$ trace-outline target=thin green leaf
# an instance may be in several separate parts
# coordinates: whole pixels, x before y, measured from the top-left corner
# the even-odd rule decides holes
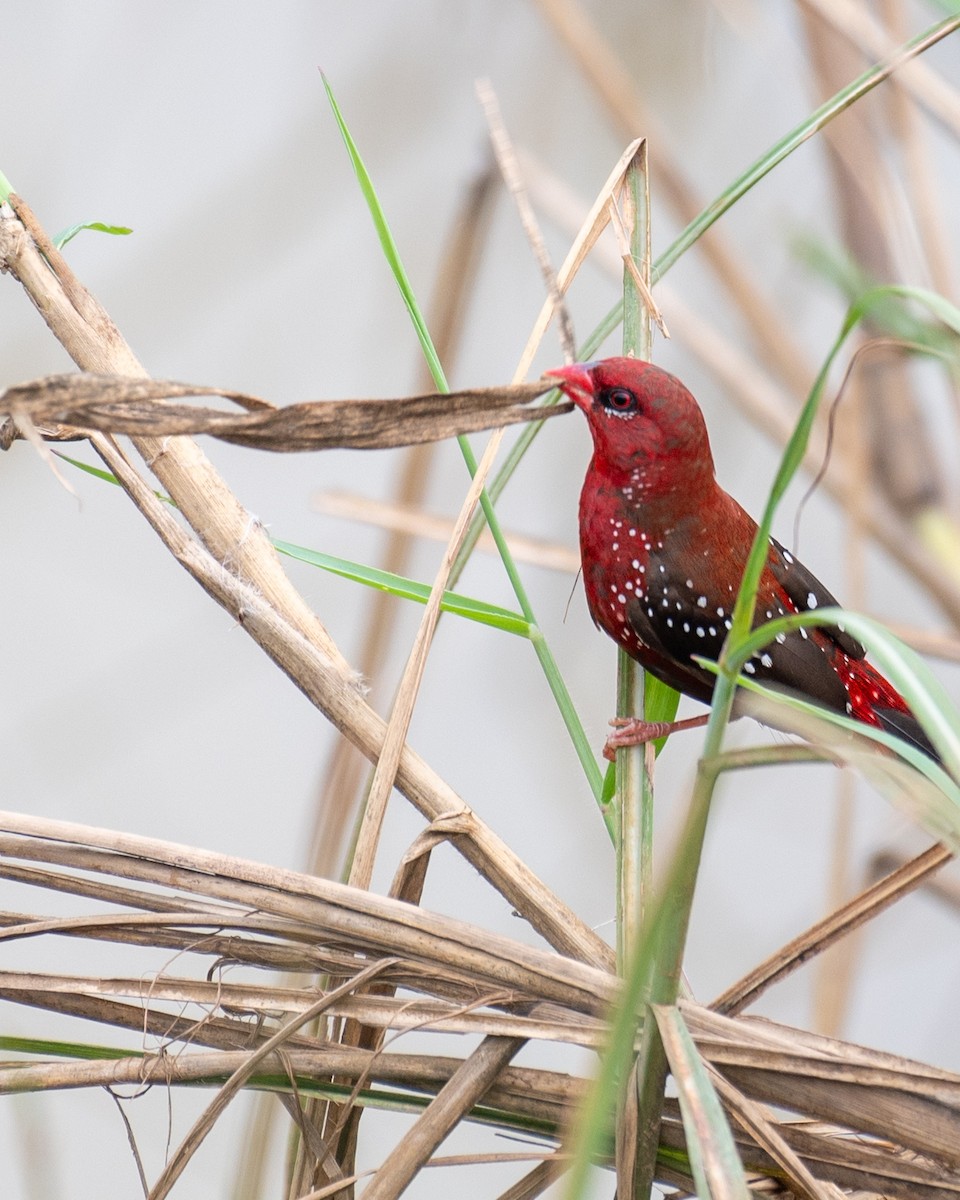
[[[920,656],[879,623],[863,615],[839,608],[826,608],[775,620],[757,628],[738,648],[730,663],[740,671],[746,661],[769,643],[779,632],[790,632],[798,628],[839,625],[865,645],[871,657],[904,697],[953,777],[960,780],[960,716],[943,687]],[[843,722],[858,730],[862,729],[862,722],[847,722]],[[894,746],[903,741],[895,738]],[[742,685],[750,680],[741,679]]]
[[[857,79],[837,93],[785,135],[762,155],[695,218],[653,263],[653,278],[658,281],[706,231],[771,171],[836,117],[888,77],[890,67],[886,61],[873,65]],[[960,27],[960,16],[954,16],[933,25],[915,38],[899,47],[893,56],[898,62],[906,56],[914,57]],[[622,322],[623,301],[621,296],[585,341],[577,354],[581,361],[590,359]],[[540,426],[528,426],[490,485],[491,495],[499,496],[535,437],[540,433]],[[940,0],[940,7],[956,15],[957,6]],[[476,537],[471,529],[470,541]]]
[[[834,610],[835,619],[842,619],[851,634],[868,646],[872,657],[905,698],[953,778],[960,779],[960,715],[937,678],[920,656],[876,621],[855,613],[843,612],[842,617],[835,616],[842,610]]]
[[[845,610],[829,608],[779,619],[757,629],[739,649],[731,665],[741,666],[780,632],[790,632],[798,628],[840,624],[867,646],[868,651],[906,700],[947,765],[960,749],[960,716],[929,668],[916,654],[875,621]],[[933,787],[910,787],[900,780],[900,785],[882,787],[889,800],[930,833],[960,851],[960,789],[954,777],[919,748],[896,735],[789,694],[772,692],[744,674],[738,681],[741,688],[764,698],[771,710],[770,722],[777,724],[777,712],[791,711],[818,725],[810,730],[801,722],[798,732],[816,741],[816,729],[831,726],[884,747],[906,762]],[[886,756],[878,764],[862,757],[853,759],[854,765],[872,769],[874,782],[883,785],[882,766],[890,761]],[[716,664],[697,658],[705,669],[717,672]],[[783,726],[790,729],[793,723],[781,716]]]
[[[94,1061],[99,1060],[111,1060],[143,1056],[140,1051],[116,1048],[83,1043],[62,1042],[45,1039],[11,1036],[0,1036],[0,1051],[16,1053]]]
[[[726,212],[777,166],[829,123],[888,77],[891,73],[891,63],[899,65],[927,49],[960,27],[960,17],[954,15],[935,23],[894,51],[890,58],[872,66],[851,83],[839,91],[780,139],[743,172],[720,196],[694,219],[655,263],[654,280],[658,279]]]
[[[599,1157],[609,1141],[614,1099],[628,1077],[638,1036],[644,1022],[644,1003],[675,1004],[679,984],[682,940],[701,850],[706,816],[704,804],[694,802],[691,808],[660,888],[645,912],[638,937],[629,950],[623,985],[610,1020],[609,1033],[597,1072],[575,1122],[571,1147],[571,1165],[563,1195],[571,1200],[578,1200],[584,1193],[588,1165]],[[643,1040],[649,1036],[643,1029]]]
[[[120,488],[120,481],[110,472],[69,456],[61,451],[53,450],[54,455],[74,467],[96,478]],[[155,497],[171,506],[176,507],[173,501],[163,493],[154,490]]]
[[[887,800],[919,826],[960,854],[960,789],[952,778],[926,753],[895,735],[788,694],[773,692],[763,688],[748,677],[743,677],[741,687],[764,701],[758,709],[747,709],[761,721],[800,735],[813,746],[821,745],[859,770]],[[726,753],[710,761],[711,769],[724,770],[730,765]],[[884,749],[873,750],[868,746],[871,741]]]
[[[277,539],[271,540],[278,551],[291,557],[366,586],[376,588],[402,598],[426,604],[430,591],[429,586],[418,581],[290,543]],[[441,607],[452,614],[529,639],[533,636],[531,625],[519,613],[453,592],[445,592]],[[111,473],[56,451],[60,458],[79,469],[99,479],[119,486],[119,481]],[[154,493],[168,504],[173,502],[160,493]]]
[[[679,1010],[674,1006],[656,1005],[653,1009],[677,1089],[691,1167],[699,1198],[705,1200],[750,1200],[750,1193],[731,1129],[705,1066]]]
[[[399,251],[387,222],[368,171],[345,121],[326,76],[321,72],[324,89],[363,195],[371,214],[382,249],[413,323],[430,372],[439,391],[449,391],[445,375],[423,315],[399,255]]]
[[[658,723],[663,722],[670,723],[675,719],[679,704],[680,693],[654,676],[647,674],[645,681],[644,706],[644,717],[646,721]],[[658,738],[654,743],[655,751],[658,756],[669,738]]]
[[[55,247],[60,250],[67,244],[80,232],[84,230],[91,230],[117,236],[128,235],[133,232],[132,228],[118,225],[107,224],[97,221],[90,221],[75,224],[68,227],[55,236],[52,240]]]
[[[277,539],[272,539],[274,546],[280,553],[342,577],[402,598],[426,604],[431,590],[429,585],[373,567],[363,565]],[[441,606],[443,610],[479,623],[527,638],[531,638],[531,625],[520,614],[459,594],[447,591],[443,596]]]
[[[523,583],[500,526],[489,494],[484,488],[480,495],[480,505],[524,618],[531,629],[530,638],[591,790],[598,801],[602,790],[602,776],[580,720],[548,644],[539,628]],[[348,152],[386,257],[412,320],[429,368],[439,391],[449,390],[440,362],[371,179],[334,97],[328,81],[323,77],[324,88]],[[477,459],[467,438],[459,437],[458,443],[471,477],[477,473]]]
[[[932,321],[915,316],[912,311],[892,297],[887,305],[878,305],[871,314],[871,323],[879,332],[895,338],[911,347],[941,356],[956,352],[956,330],[938,320]],[[813,236],[806,236],[797,240],[797,251],[811,269],[835,287],[849,304],[879,284],[878,280],[870,278],[852,258],[841,250],[835,249],[824,240]]]

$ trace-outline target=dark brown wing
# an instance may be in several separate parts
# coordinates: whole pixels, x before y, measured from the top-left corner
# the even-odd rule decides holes
[[[692,660],[694,655],[716,662],[730,625],[733,596],[725,595],[721,604],[709,588],[715,577],[705,565],[699,572],[688,557],[690,575],[678,580],[669,573],[667,559],[653,550],[648,561],[646,597],[631,597],[626,606],[627,625],[638,645],[623,639],[622,644],[646,669],[678,690],[709,703],[715,677]],[[744,672],[766,685],[791,691],[839,712],[847,711],[848,694],[831,661],[838,648],[853,658],[863,658],[864,648],[841,630],[823,630],[799,630],[779,635],[745,664]],[[769,568],[762,578],[753,627],[797,610],[804,611],[837,603],[830,593],[778,543],[772,541]]]
[[[810,571],[775,539],[770,538],[771,551],[768,557],[768,568],[797,611],[803,612],[825,607],[839,606],[837,600]],[[823,632],[831,638],[845,654],[854,659],[864,659],[866,651],[863,645],[843,630],[835,626],[823,627]]]

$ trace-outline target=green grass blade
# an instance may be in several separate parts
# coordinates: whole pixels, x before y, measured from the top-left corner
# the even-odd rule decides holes
[[[589,1164],[599,1159],[608,1143],[616,1098],[628,1079],[638,1035],[642,1031],[641,1043],[653,1036],[643,1029],[645,1004],[675,1004],[679,985],[682,941],[701,852],[707,807],[695,796],[672,858],[657,893],[645,911],[638,938],[629,951],[623,986],[611,1018],[610,1030],[597,1072],[575,1122],[571,1142],[571,1165],[563,1195],[569,1200],[577,1200],[584,1195]]]
[[[326,76],[320,72],[326,95],[371,216],[385,257],[397,284],[414,326],[430,371],[438,390],[449,391],[445,375],[423,315],[399,255],[399,251],[375,191],[371,178],[342,114]]]
[[[668,1005],[676,1002],[690,913],[715,782],[720,769],[719,756],[734,697],[743,645],[748,645],[758,583],[766,558],[770,527],[777,506],[802,459],[814,417],[830,369],[845,340],[872,306],[885,300],[893,291],[927,304],[942,319],[952,324],[958,314],[940,298],[916,289],[873,289],[852,306],[819,374],[783,455],[746,569],[736,605],[733,626],[721,654],[704,749],[682,835],[650,921],[644,923],[642,937],[615,1016],[610,1041],[584,1114],[579,1151],[587,1162],[598,1153],[609,1118],[609,1099],[622,1077],[623,1065],[629,1058],[639,1021],[637,1011],[641,998]],[[583,1183],[582,1171],[566,1193],[573,1198]],[[878,661],[888,666],[878,650]]]
[[[740,672],[748,659],[761,650],[779,633],[827,625],[840,625],[866,646],[869,656],[903,696],[942,758],[944,768],[939,767],[927,755],[892,734],[794,697],[771,692],[748,676],[740,676],[740,687],[775,699],[783,699],[799,711],[811,713],[824,721],[876,741],[895,750],[943,791],[957,808],[957,835],[960,836],[960,787],[953,781],[960,778],[960,714],[931,670],[922,659],[881,624],[865,616],[838,608],[825,608],[777,619],[759,627],[738,646],[730,661],[730,668]],[[716,664],[697,658],[706,670],[718,671]]]
[[[751,1195],[731,1129],[702,1058],[676,1006],[655,1006],[654,1013],[677,1089],[691,1168],[698,1196],[715,1200],[750,1200]]]
[[[440,362],[375,189],[328,82],[324,76],[324,87],[386,257],[412,320],[433,378],[440,392],[449,390]],[[530,638],[591,790],[598,801],[602,790],[602,776],[565,683],[546,640],[541,634]],[[501,529],[489,493],[484,489],[480,496],[480,505],[524,618],[532,629],[539,627],[518,570]],[[477,473],[477,459],[467,438],[459,437],[458,443],[471,477]]]
[[[284,541],[272,537],[273,544],[280,553],[358,583],[387,592],[400,598],[426,604],[431,587],[421,582]],[[444,593],[442,608],[455,615],[528,639],[533,638],[533,626],[519,613],[466,596],[449,591]],[[119,482],[111,473],[56,451],[62,460],[100,480],[119,486]],[[167,503],[172,503],[169,498],[159,493],[154,493]]]
[[[57,1057],[91,1061],[102,1060],[112,1060],[143,1056],[140,1051],[83,1043],[62,1042],[46,1039],[39,1039],[20,1036],[0,1036],[0,1051],[14,1053],[42,1056],[48,1058]]]
[[[888,69],[884,62],[871,67],[852,83],[837,93],[780,139],[739,176],[693,220],[654,262],[653,275],[655,280],[661,279],[686,251],[721,217],[777,166],[842,112],[886,78]],[[954,15],[935,24],[899,48],[895,56],[915,55],[960,28],[960,16]],[[622,321],[623,301],[619,298],[581,347],[578,356],[582,361],[591,358]],[[506,460],[491,485],[491,493],[499,495],[540,428],[527,427],[517,444],[514,454]],[[940,6],[953,15],[957,13],[956,5],[944,4]]]
[[[873,65],[851,83],[839,91],[780,139],[734,180],[729,187],[699,214],[657,260],[654,267],[654,280],[658,279],[725,213],[776,167],[834,119],[888,77],[891,72],[890,63],[895,61],[899,65],[906,59],[921,53],[960,27],[960,16],[952,15],[931,25],[925,30],[899,47],[889,59]]]
[[[277,539],[272,539],[274,547],[282,554],[339,576],[388,593],[397,597],[426,604],[431,590],[429,585],[377,568],[363,565]],[[521,614],[446,590],[441,602],[442,609],[455,615],[510,633],[529,639],[532,635],[532,626]]]
[[[93,230],[116,236],[120,236],[132,234],[132,228],[95,221],[88,221],[72,225],[63,230],[52,239],[55,247],[60,250],[67,244],[80,232],[84,230]]]
[[[63,461],[79,470],[107,483],[120,487],[120,482],[111,472],[74,458],[58,450],[53,450],[52,453]],[[176,507],[173,501],[163,493],[154,490],[154,496],[165,503]]]

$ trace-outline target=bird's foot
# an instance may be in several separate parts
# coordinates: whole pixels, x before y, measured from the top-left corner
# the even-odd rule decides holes
[[[704,726],[709,718],[709,714],[702,714],[694,717],[672,722],[648,722],[636,717],[614,718],[609,722],[614,728],[614,732],[610,734],[603,748],[603,757],[609,761],[615,761],[616,751],[621,748],[642,745],[681,730]]]

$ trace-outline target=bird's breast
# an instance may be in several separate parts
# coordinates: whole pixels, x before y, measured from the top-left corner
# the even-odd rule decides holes
[[[593,483],[588,479],[581,497],[580,520],[581,557],[585,592],[590,612],[594,622],[631,654],[641,658],[646,644],[629,617],[638,604],[646,605],[653,585],[650,576],[652,556],[663,554],[666,534],[662,529],[649,528],[642,505],[634,504],[621,487]]]

